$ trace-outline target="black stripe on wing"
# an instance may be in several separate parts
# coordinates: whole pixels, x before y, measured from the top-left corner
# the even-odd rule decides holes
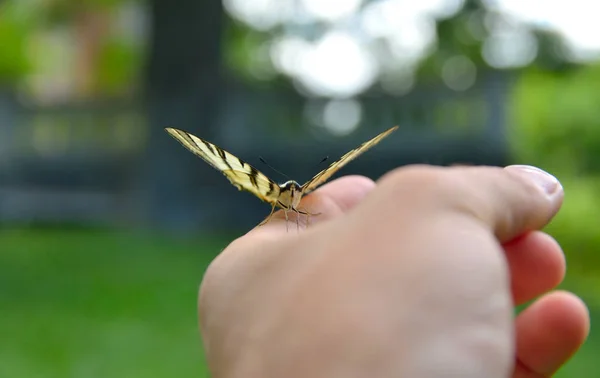
[[[246,162],[232,154],[213,144],[184,131],[167,127],[166,131],[186,148],[201,158],[213,167],[221,172],[228,178],[231,183],[239,189],[249,191],[262,200],[274,204],[279,196],[279,186],[265,175]]]

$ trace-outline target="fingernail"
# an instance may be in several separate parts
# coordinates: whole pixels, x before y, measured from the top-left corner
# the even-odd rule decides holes
[[[523,174],[542,188],[548,195],[552,195],[559,191],[562,187],[560,183],[557,178],[550,174],[538,168],[533,166],[523,165],[513,165],[505,167],[508,169],[513,169],[517,172]]]

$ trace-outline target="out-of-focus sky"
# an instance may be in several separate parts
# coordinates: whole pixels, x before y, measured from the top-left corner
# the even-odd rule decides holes
[[[517,18],[533,24],[555,30],[561,33],[571,45],[575,57],[585,60],[598,58],[600,54],[600,24],[597,19],[600,9],[600,4],[596,2],[587,0],[574,0],[566,1],[552,0],[548,1],[538,0],[523,1],[519,0],[488,0],[488,4],[496,6]]]
[[[386,83],[399,93],[411,89],[414,67],[435,44],[435,20],[451,16],[462,7],[464,0],[381,0],[370,2],[361,9],[362,0],[299,0],[295,1],[269,0],[224,0],[225,7],[232,16],[260,30],[267,30],[276,25],[284,25],[284,34],[269,47],[269,53],[276,69],[288,75],[309,92],[336,97],[350,97],[370,86],[377,77],[391,68],[395,81]],[[536,41],[528,29],[528,24],[557,31],[564,36],[568,44],[571,59],[582,61],[597,59],[600,55],[600,23],[596,20],[600,4],[587,0],[485,0],[490,9],[497,9],[509,17],[502,20],[486,19],[484,23],[491,35],[483,44],[482,56],[490,66],[501,69],[524,66],[535,58],[537,51]],[[457,57],[448,61],[446,84],[452,88],[452,73],[461,72],[462,79],[455,89],[467,89],[469,71],[475,69],[468,60]],[[302,26],[317,20],[329,23],[328,31],[315,41],[302,37]],[[381,59],[375,58],[372,47],[374,40],[385,40],[391,48],[392,58],[388,67],[382,67]],[[473,22],[472,34],[477,35],[477,23]]]

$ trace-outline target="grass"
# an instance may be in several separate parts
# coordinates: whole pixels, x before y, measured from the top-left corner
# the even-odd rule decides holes
[[[0,315],[0,377],[52,378],[139,377],[149,378],[170,377],[208,377],[197,327],[196,308],[197,287],[210,260],[226,245],[228,238],[222,237],[182,241],[158,235],[149,236],[120,232],[52,229],[0,230]],[[555,376],[561,378],[599,376],[597,357],[600,347],[600,335],[592,333],[589,340],[573,360]],[[592,312],[593,321],[600,318],[600,312]]]
[[[82,377],[207,377],[197,325],[196,300],[198,285],[208,263],[225,244],[225,239],[179,242],[165,238],[107,232],[41,230],[29,231],[0,231],[0,300],[2,304],[0,328],[0,377]]]

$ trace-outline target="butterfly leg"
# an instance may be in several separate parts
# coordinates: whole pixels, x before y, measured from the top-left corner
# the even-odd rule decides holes
[[[269,221],[273,214],[276,207],[276,205],[273,205],[270,214],[258,225],[259,227],[265,224]]]
[[[284,213],[286,221],[286,232],[289,232],[289,228],[288,221],[289,221],[288,216],[288,209],[286,208],[284,208]]]
[[[296,213],[296,220],[297,228],[297,232],[299,232],[299,226],[300,212],[296,209],[293,208],[292,210]]]
[[[304,209],[303,208],[299,208],[297,211],[299,215],[300,214],[306,215],[306,227],[308,227],[310,223],[310,218],[311,214]]]
[[[313,216],[317,216],[322,214],[320,213],[311,213],[307,211],[307,210],[303,208],[300,208],[296,211],[300,214],[306,215],[307,219],[307,228],[310,223],[310,217]]]

